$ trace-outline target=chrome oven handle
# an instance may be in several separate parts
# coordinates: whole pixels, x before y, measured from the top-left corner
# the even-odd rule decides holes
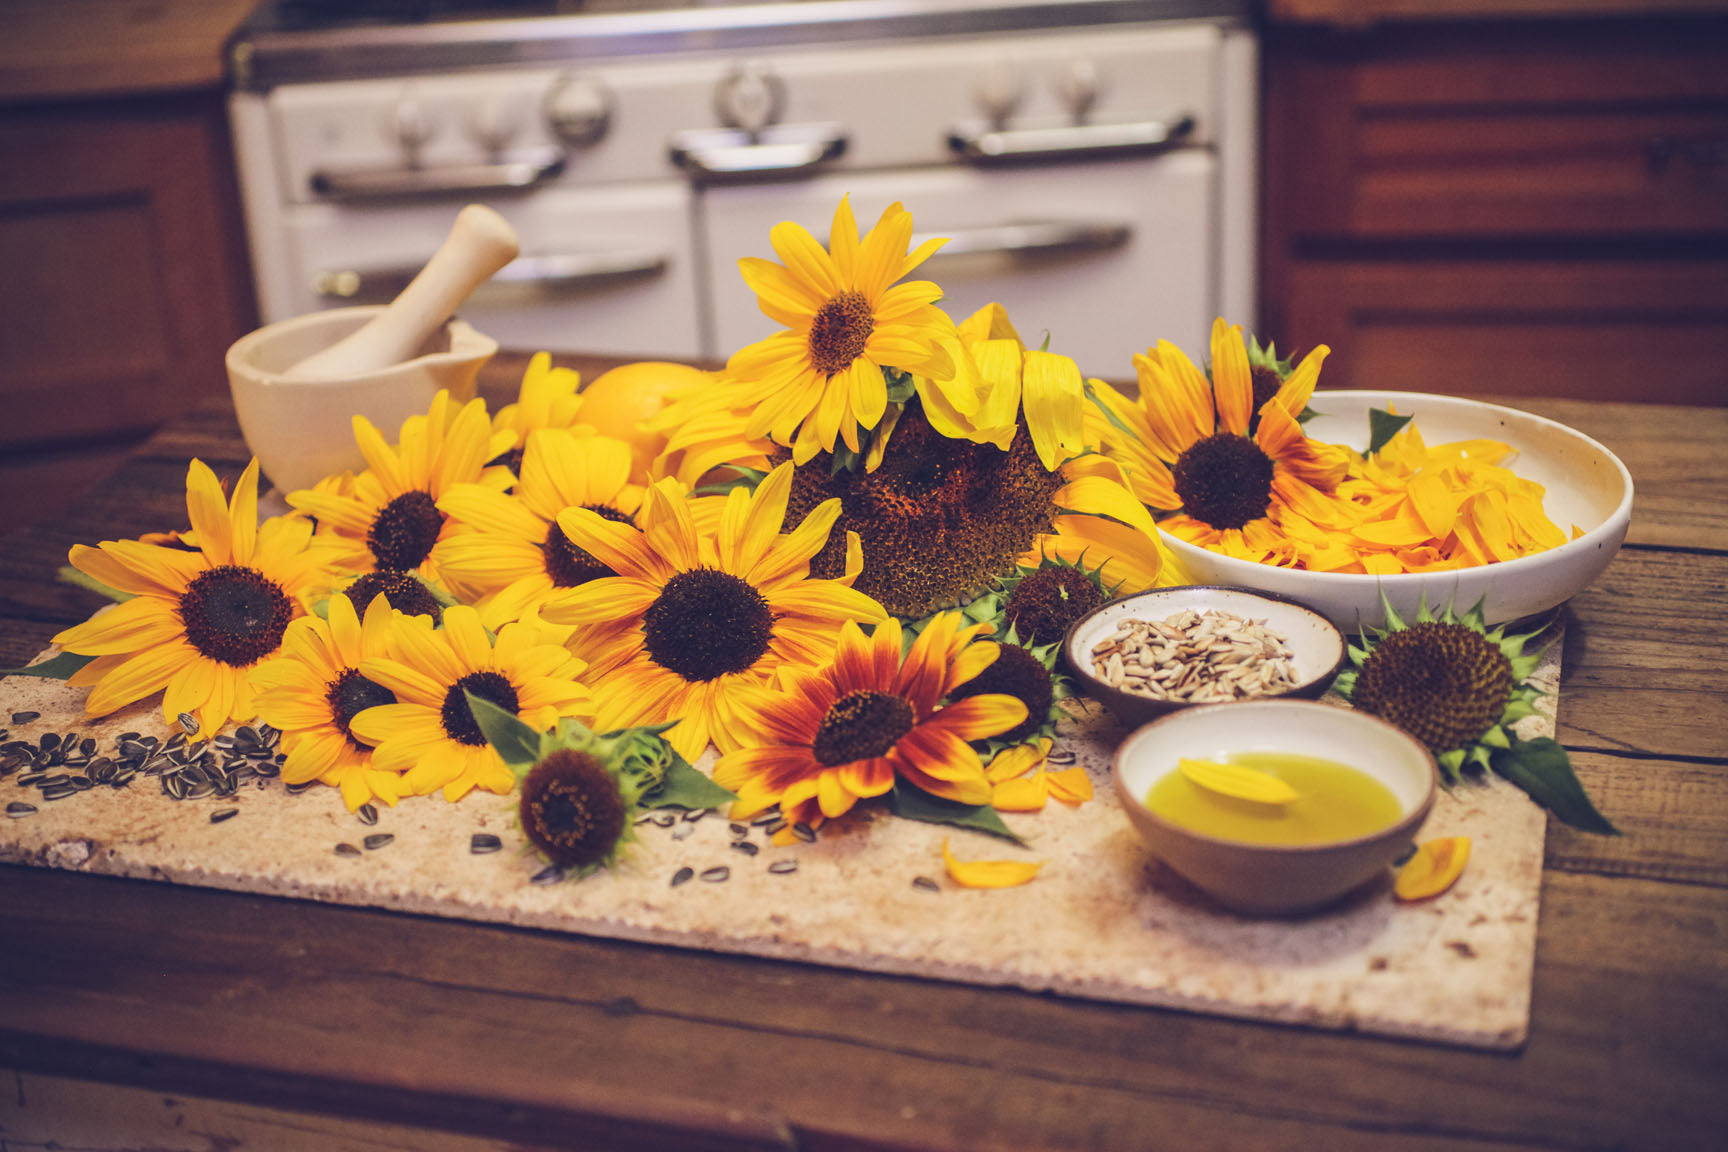
[[[915,248],[929,239],[945,236],[948,241],[932,258],[988,254],[1034,255],[1107,250],[1123,247],[1133,235],[1129,224],[1079,221],[1030,221],[912,237],[911,246]]]
[[[1195,131],[1196,121],[1192,114],[1180,113],[1167,118],[1124,123],[1084,124],[1014,129],[996,129],[985,126],[962,126],[951,130],[948,146],[959,157],[976,164],[1141,155],[1176,146]]]
[[[527,190],[558,176],[565,166],[565,155],[561,150],[549,149],[525,156],[481,164],[349,170],[315,170],[309,178],[311,189],[322,199],[340,202],[419,199]]]
[[[645,249],[602,253],[571,253],[519,257],[491,277],[488,283],[526,289],[569,290],[584,288],[623,279],[663,274],[671,259],[665,251]],[[344,301],[393,299],[420,270],[419,265],[358,270],[337,268],[318,273],[313,280],[314,291],[323,299]]]
[[[706,180],[768,178],[798,175],[813,171],[844,154],[850,139],[842,126],[833,123],[775,125],[757,133],[734,129],[692,130],[676,134],[670,144],[670,157],[673,163],[695,178]]]

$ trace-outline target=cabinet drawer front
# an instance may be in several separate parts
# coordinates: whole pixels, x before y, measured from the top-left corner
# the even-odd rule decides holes
[[[1425,38],[1390,34],[1302,59],[1270,92],[1272,135],[1290,141],[1288,211],[1295,233],[1310,237],[1384,239],[1604,236],[1636,237],[1728,234],[1728,21],[1709,21],[1688,28],[1594,27],[1541,35],[1531,29],[1499,29],[1473,37],[1457,32]]]

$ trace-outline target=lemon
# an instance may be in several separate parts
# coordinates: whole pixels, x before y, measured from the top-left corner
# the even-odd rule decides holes
[[[639,475],[646,472],[649,463],[666,447],[667,437],[662,433],[648,433],[641,426],[665,407],[669,396],[712,380],[713,374],[685,364],[649,361],[623,364],[602,374],[578,392],[582,401],[577,420],[593,427],[602,434],[625,441],[632,446],[633,472]]]

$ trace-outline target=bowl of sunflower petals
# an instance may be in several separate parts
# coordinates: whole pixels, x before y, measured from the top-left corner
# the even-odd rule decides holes
[[[1191,706],[1282,697],[1313,699],[1323,695],[1345,662],[1346,646],[1342,633],[1325,616],[1291,600],[1246,589],[1215,586],[1177,586],[1150,590],[1114,599],[1077,620],[1066,633],[1063,651],[1067,664],[1089,697],[1100,702],[1125,725],[1135,726]]]
[[[1420,392],[1315,391],[1307,403],[1296,447],[1278,457],[1290,465],[1282,483],[1274,465],[1271,511],[1242,525],[1207,523],[1188,511],[1160,523],[1172,550],[1195,582],[1237,585],[1283,596],[1311,606],[1349,633],[1384,624],[1387,608],[1408,619],[1427,607],[1480,605],[1487,624],[1524,619],[1552,610],[1595,580],[1617,553],[1629,527],[1634,483],[1624,464],[1600,443],[1555,421],[1499,405]]]

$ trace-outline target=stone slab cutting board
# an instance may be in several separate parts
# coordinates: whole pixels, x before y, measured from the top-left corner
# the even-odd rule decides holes
[[[1078,703],[1060,741],[1092,775],[1096,798],[1077,809],[1052,802],[1043,813],[1003,815],[1029,846],[887,816],[827,826],[816,843],[773,847],[759,828],[749,832],[755,855],[732,847],[735,834],[719,813],[666,827],[645,823],[619,871],[549,884],[531,883],[543,864],[525,850],[510,799],[476,792],[455,805],[436,797],[407,799],[366,826],[325,786],[292,795],[279,780],[247,783],[233,796],[177,801],[142,774],[125,789],[99,787],[49,802],[12,772],[0,781],[0,809],[23,802],[37,810],[0,821],[0,861],[540,928],[1225,1015],[1490,1048],[1521,1045],[1528,1025],[1546,816],[1519,791],[1499,781],[1442,792],[1421,836],[1468,835],[1473,843],[1469,867],[1454,889],[1432,902],[1400,905],[1383,883],[1322,914],[1290,921],[1247,919],[1223,912],[1146,854],[1109,787],[1109,757],[1125,732],[1095,705]],[[35,677],[0,679],[0,723],[10,740],[75,730],[109,750],[123,731],[167,735],[154,702],[90,722],[82,713],[83,691]],[[1032,884],[1007,890],[962,890],[946,878],[940,859],[944,835],[960,858],[1031,858],[1046,862]],[[1519,732],[1553,734],[1553,695]],[[1551,692],[1558,680],[1558,641],[1536,676]],[[475,855],[470,840],[480,831],[501,837],[503,850]],[[675,885],[672,877],[687,866],[697,877]],[[20,712],[40,712],[35,720],[7,724]],[[701,878],[724,866],[725,880]]]

